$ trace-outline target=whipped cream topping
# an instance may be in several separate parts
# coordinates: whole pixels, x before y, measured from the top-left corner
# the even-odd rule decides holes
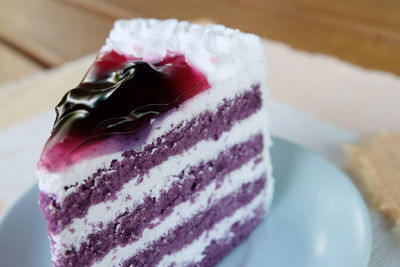
[[[105,44],[99,53],[104,53],[113,50],[118,52],[135,58],[139,58],[147,62],[152,63],[159,61],[165,57],[168,52],[174,52],[178,51],[185,56],[188,63],[205,73],[208,79],[211,84],[226,79],[232,74],[237,72],[241,66],[247,62],[258,61],[264,61],[264,55],[262,45],[258,37],[253,34],[244,33],[236,29],[229,29],[222,25],[211,25],[203,26],[195,24],[190,24],[186,21],[178,21],[174,19],[163,20],[151,19],[135,19],[131,20],[120,20],[116,21]],[[254,64],[249,64],[249,66],[254,66]]]

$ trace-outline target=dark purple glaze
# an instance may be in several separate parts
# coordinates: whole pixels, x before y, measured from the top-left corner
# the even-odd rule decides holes
[[[79,251],[72,250],[67,251],[68,257],[67,262],[79,263],[79,259],[84,258],[99,259],[106,255],[110,250],[118,245],[123,246],[140,238],[144,229],[154,227],[149,223],[157,218],[161,221],[173,211],[174,206],[186,201],[194,201],[200,192],[214,180],[222,182],[225,176],[231,172],[239,168],[254,158],[260,155],[263,150],[262,139],[262,135],[257,135],[245,142],[235,145],[218,155],[216,159],[213,159],[206,162],[202,162],[195,166],[188,167],[177,174],[180,180],[173,183],[168,190],[162,192],[159,198],[155,199],[150,196],[144,199],[144,203],[135,207],[132,211],[123,213],[105,227],[100,231],[90,235],[83,245],[82,243]]]
[[[44,149],[39,166],[51,171],[57,171],[85,157],[85,152],[99,142],[110,136],[136,133],[150,125],[151,120],[182,103],[189,98],[209,88],[210,86],[205,76],[187,63],[183,55],[173,54],[168,55],[158,63],[152,64],[135,59],[129,59],[125,56],[119,55],[114,51],[112,51],[100,56],[92,68],[95,72],[91,71],[85,79],[75,88],[69,91],[62,99],[56,108],[57,117],[53,127],[52,134]]]
[[[50,233],[54,234],[59,232],[72,222],[72,218],[80,218],[85,216],[89,207],[107,200],[111,200],[115,198],[117,193],[122,187],[127,182],[134,177],[142,177],[152,168],[160,164],[166,160],[171,156],[177,155],[193,146],[201,140],[213,139],[217,140],[223,132],[230,130],[235,122],[243,120],[247,118],[261,108],[262,103],[260,90],[258,84],[251,89],[233,99],[224,101],[219,107],[216,113],[205,112],[187,123],[178,125],[169,132],[159,138],[151,144],[147,145],[142,151],[135,151],[131,150],[124,153],[125,158],[121,161],[113,161],[108,170],[100,169],[90,177],[88,177],[87,181],[78,187],[76,192],[72,193],[65,198],[64,202],[60,204],[55,201],[55,197],[41,192],[40,195],[40,206],[45,215]]]
[[[241,189],[234,194],[229,195],[221,199],[211,207],[205,211],[200,212],[193,216],[191,220],[184,224],[177,227],[166,236],[153,243],[150,247],[140,253],[125,261],[122,266],[126,267],[131,266],[137,266],[146,267],[155,266],[160,262],[164,255],[172,254],[180,250],[185,246],[191,243],[195,240],[205,231],[212,230],[213,226],[223,219],[230,216],[238,209],[250,203],[264,188],[266,181],[266,177],[262,177],[254,182],[243,184]]]

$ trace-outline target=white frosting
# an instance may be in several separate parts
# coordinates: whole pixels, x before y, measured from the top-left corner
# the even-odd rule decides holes
[[[221,152],[234,145],[248,139],[262,131],[262,127],[259,122],[264,116],[263,112],[259,111],[248,119],[237,123],[230,132],[225,132],[218,141],[212,140],[205,140],[198,143],[194,147],[150,170],[149,174],[145,175],[141,184],[137,185],[136,179],[133,179],[124,185],[121,191],[118,192],[116,200],[104,202],[100,203],[89,208],[87,216],[80,218],[75,218],[70,226],[67,227],[57,235],[53,235],[53,240],[55,243],[55,248],[69,246],[79,247],[80,243],[87,238],[88,235],[101,229],[99,223],[106,225],[120,214],[127,210],[130,211],[136,206],[141,204],[146,196],[158,198],[163,190],[168,190],[173,182],[180,180],[177,176],[179,172],[189,166],[197,166],[201,161],[205,162],[216,157]],[[243,174],[249,174],[254,173],[249,166]],[[265,169],[268,169],[268,165],[259,164]],[[69,230],[74,228],[74,232]],[[269,143],[264,145],[268,147]],[[132,188],[135,188],[134,194]]]
[[[186,21],[179,22],[174,19],[165,20],[149,19],[134,19],[132,20],[120,20],[116,21],[104,46],[101,51],[105,52],[113,49],[123,54],[131,55],[149,62],[153,62],[165,57],[168,51],[184,54],[187,61],[205,73],[211,84],[225,80],[235,73],[244,65],[251,67],[256,62],[264,62],[264,51],[258,36],[252,34],[244,33],[236,29],[229,29],[222,25],[212,25],[202,26],[194,24],[190,24]]]

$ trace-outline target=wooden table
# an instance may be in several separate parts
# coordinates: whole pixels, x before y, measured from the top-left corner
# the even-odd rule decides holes
[[[296,48],[314,52],[330,54],[365,67],[386,70],[400,75],[400,0],[341,0],[333,1],[311,0],[218,0],[171,0],[167,1],[117,0],[1,0],[0,8],[0,83],[13,80],[48,68],[57,66],[97,50],[103,42],[115,19],[119,18],[146,17],[193,19],[208,17],[218,22],[263,36],[269,39],[283,41]]]
[[[70,68],[66,63],[95,53],[102,45],[116,18],[148,17],[190,19],[191,21],[206,17],[218,22],[263,36],[270,40],[280,40],[296,48],[328,54],[367,67],[389,71],[400,75],[400,0],[383,0],[378,2],[371,0],[339,0],[335,1],[307,0],[223,0],[215,1],[207,0],[131,1],[113,0],[1,0],[0,8],[0,83],[13,80],[63,65],[62,70],[43,72],[34,78],[7,86],[0,86],[0,129],[54,106],[68,88],[75,87],[94,58],[88,58]],[[389,82],[362,83],[356,79],[369,79],[370,75],[357,75],[352,72],[351,77],[341,76],[342,80],[347,79],[345,86],[333,84],[334,76],[329,73],[344,74],[336,67],[321,73],[319,65],[307,65],[307,73],[298,65],[289,62],[276,64],[288,57],[277,52],[269,53],[273,63],[270,84],[272,97],[301,110],[360,134],[368,134],[386,131],[400,132],[399,85],[395,79]],[[298,84],[283,83],[285,75],[291,75],[289,80],[298,80]],[[310,53],[296,60],[307,62]],[[321,76],[318,82],[313,82],[315,73]],[[374,118],[375,124],[371,125],[370,118]],[[276,79],[280,84],[273,84]],[[59,83],[60,79],[67,82]],[[44,80],[39,77],[47,76]]]
[[[341,0],[333,1],[311,0],[215,0],[171,0],[167,1],[157,0],[150,1],[134,0],[125,1],[121,0],[0,0],[0,84],[53,68],[95,52],[101,47],[115,19],[139,17],[175,18],[194,20],[207,17],[214,21],[260,35],[270,40],[282,41],[295,48],[313,52],[329,54],[364,67],[385,70],[400,75],[400,0]],[[290,105],[336,123],[348,129],[361,133],[373,133],[366,120],[361,125],[342,116],[343,110],[322,108],[316,103],[334,99],[332,105],[345,103],[349,110],[354,103],[363,108],[358,111],[376,117],[367,106],[386,111],[378,116],[396,117],[397,108],[397,86],[391,84],[381,88],[373,88],[369,91],[364,88],[355,88],[346,102],[338,99],[338,94],[346,93],[347,88],[325,88],[324,92],[317,87],[313,90],[299,91],[294,88],[276,88],[271,84],[272,96]],[[59,89],[40,92],[36,88],[42,88],[43,84],[30,80],[31,85],[12,86],[13,90],[4,90],[4,86],[0,86],[0,111],[14,116],[0,116],[0,129],[39,111],[52,107],[69,87],[78,83],[77,77],[82,77],[88,62],[77,69],[70,70],[71,84],[57,85],[57,75],[53,75],[46,82],[47,89],[53,87]],[[400,123],[393,119],[376,131],[396,131],[400,129]],[[31,105],[20,110],[21,104],[28,99],[32,101]],[[388,102],[376,106],[376,100]],[[281,69],[277,76],[285,72],[285,68]],[[380,94],[382,98],[375,98]]]
[[[400,75],[400,0],[338,0],[334,1],[310,0],[171,0],[167,1],[119,0],[0,0],[0,84],[0,119],[0,131],[14,133],[18,126],[25,125],[28,120],[21,124],[15,124],[22,120],[41,117],[40,112],[47,114],[68,88],[77,84],[94,58],[94,54],[103,43],[116,18],[151,17],[166,18],[171,17],[192,20],[206,17],[223,24],[260,35],[270,40],[278,40],[298,49],[331,55],[366,68],[377,69]],[[390,74],[357,68],[325,56],[300,52],[279,43],[264,40],[270,69],[269,86],[276,113],[287,116],[275,118],[286,122],[286,128],[276,122],[273,131],[295,136],[303,135],[302,145],[313,149],[325,156],[334,155],[343,143],[349,140],[348,136],[354,137],[388,131],[400,133],[400,79]],[[21,185],[21,177],[27,178],[23,187],[27,188],[36,181],[29,168],[25,167],[26,175],[21,175],[6,187],[2,185],[0,189],[5,197],[0,197],[0,216],[10,204],[22,191],[6,194]],[[18,149],[1,149],[3,168],[9,158],[27,154],[36,146],[36,140],[29,143],[0,140],[18,146]],[[380,261],[381,254],[377,254],[373,266],[383,266]],[[39,128],[51,123],[41,125],[34,124]],[[24,133],[28,129],[24,128],[19,133]]]

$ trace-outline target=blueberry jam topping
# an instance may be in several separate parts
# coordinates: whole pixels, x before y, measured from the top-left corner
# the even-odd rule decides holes
[[[68,91],[56,108],[56,118],[51,136],[45,147],[39,164],[50,170],[57,170],[77,160],[71,160],[71,154],[93,145],[111,136],[120,135],[133,135],[148,127],[153,119],[179,105],[189,98],[209,88],[210,86],[205,76],[187,63],[183,55],[169,53],[165,58],[158,62],[152,64],[136,59],[129,58],[114,51],[100,55],[83,81],[75,88]]]

